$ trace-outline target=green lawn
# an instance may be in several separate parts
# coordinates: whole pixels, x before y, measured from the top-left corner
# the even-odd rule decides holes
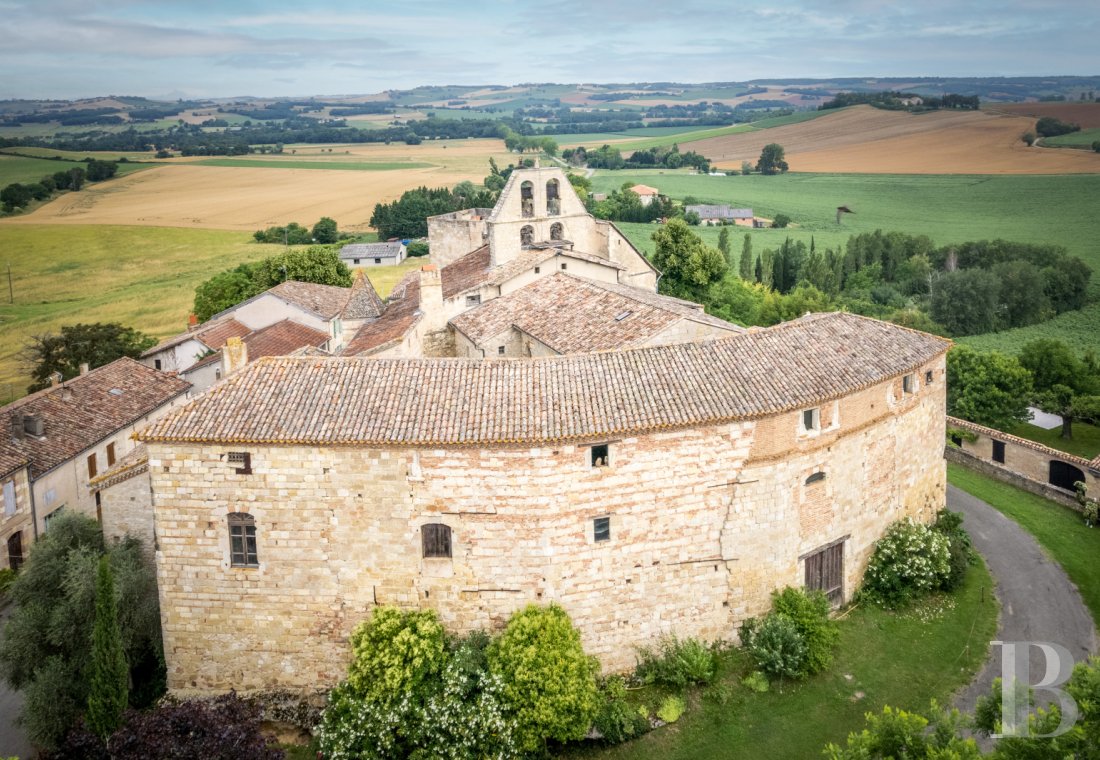
[[[1072,509],[972,471],[956,464],[948,463],[948,481],[953,485],[985,501],[1029,531],[1043,547],[1063,568],[1079,590],[1096,623],[1100,625],[1100,529],[1086,527],[1081,515]]]
[[[969,682],[985,659],[988,643],[996,631],[997,605],[991,593],[992,581],[983,563],[973,567],[964,585],[954,595],[939,597],[905,613],[891,613],[875,607],[857,607],[841,621],[841,639],[836,659],[830,670],[802,682],[788,683],[765,694],[753,694],[739,683],[748,668],[737,652],[724,663],[720,678],[733,688],[733,697],[726,705],[694,693],[689,711],[675,724],[658,729],[637,740],[610,749],[576,748],[564,754],[570,758],[630,758],[662,760],[718,760],[820,757],[825,742],[842,742],[849,732],[863,728],[865,712],[879,712],[884,705],[925,710],[932,698],[946,704],[953,692]]]
[[[434,164],[419,162],[372,162],[367,160],[357,161],[312,161],[289,158],[238,158],[224,158],[208,159],[196,162],[202,165],[225,167],[298,169],[345,170],[386,171],[432,167]]]
[[[961,337],[955,340],[981,350],[994,350],[1012,354],[1018,353],[1022,346],[1032,340],[1042,338],[1053,338],[1062,340],[1080,353],[1090,350],[1100,350],[1100,302],[1093,302],[1081,310],[1065,313],[1044,323],[1000,332],[981,335]],[[1094,269],[1093,280],[1100,278],[1100,270]]]
[[[13,183],[22,183],[26,184],[37,182],[46,176],[73,168],[84,168],[84,163],[73,161],[58,161],[41,158],[0,154],[0,187]],[[147,168],[147,164],[127,163],[120,163],[118,167],[118,174],[122,175]]]
[[[1092,143],[1096,141],[1100,141],[1100,128],[1091,128],[1068,134],[1049,138],[1043,138],[1042,145],[1046,146],[1065,147],[1080,147],[1091,148]]]
[[[1046,430],[1027,423],[1023,423],[1005,431],[1013,435],[1037,442],[1055,449],[1079,456],[1091,460],[1100,454],[1100,427],[1076,421],[1072,426],[1073,438],[1068,440],[1061,438],[1061,426],[1051,430]]]

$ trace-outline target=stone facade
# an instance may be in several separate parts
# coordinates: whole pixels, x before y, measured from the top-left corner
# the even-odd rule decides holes
[[[169,688],[179,694],[286,689],[306,691],[334,684],[346,674],[349,632],[379,604],[436,609],[452,631],[500,627],[514,610],[529,603],[558,602],[571,614],[586,647],[609,672],[633,667],[635,646],[650,644],[662,633],[731,641],[742,619],[768,610],[772,589],[804,583],[806,557],[821,547],[844,542],[843,594],[854,592],[874,542],[892,521],[906,515],[928,521],[944,503],[945,372],[942,353],[918,370],[919,388],[905,393],[900,376],[889,378],[821,405],[814,417],[821,424],[805,430],[803,410],[785,411],[734,422],[683,426],[615,439],[562,444],[425,447],[329,446],[191,443],[147,440],[155,510],[158,573]],[[243,511],[255,520],[258,566],[232,567],[227,515]],[[422,527],[436,522],[451,527],[451,558],[423,558]],[[233,452],[250,454],[250,472],[242,475],[228,457]],[[596,541],[594,519],[609,517],[610,539]],[[593,445],[608,445],[607,466],[592,466]]]
[[[29,473],[25,462],[11,467],[9,472],[0,478],[0,492],[2,492],[2,509],[0,509],[0,552],[3,556],[0,566],[18,569],[36,537],[32,512]]]
[[[1087,497],[1100,500],[1100,457],[1089,460],[993,429],[955,418],[948,418],[948,427],[965,432],[963,436],[956,436],[948,458],[1043,496],[1074,507],[1078,507],[1071,481],[1079,480],[1085,483]]]

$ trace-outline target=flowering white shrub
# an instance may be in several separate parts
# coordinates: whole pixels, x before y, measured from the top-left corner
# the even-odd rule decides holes
[[[862,591],[864,595],[891,606],[904,604],[916,596],[940,588],[950,575],[950,559],[949,540],[945,535],[925,525],[907,518],[891,525],[884,537],[878,541],[864,577]]]

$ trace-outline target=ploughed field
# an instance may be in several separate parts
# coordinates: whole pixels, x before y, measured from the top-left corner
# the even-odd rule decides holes
[[[694,150],[711,159],[720,168],[739,169],[742,161],[756,162],[764,145],[777,142],[784,147],[791,171],[905,174],[1045,174],[1100,173],[1100,154],[1059,151],[1025,146],[1020,136],[1034,128],[1035,118],[978,111],[936,111],[917,114],[877,109],[870,106],[855,106],[812,120],[768,129],[731,134],[698,141],[680,143],[681,150]]]
[[[989,110],[1015,115],[1037,118],[1050,116],[1068,122],[1077,124],[1083,129],[1096,128],[1100,127],[1100,103],[1043,102],[999,104],[993,106],[988,106]]]

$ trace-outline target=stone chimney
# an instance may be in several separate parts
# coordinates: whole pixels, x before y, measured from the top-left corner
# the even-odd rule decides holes
[[[420,303],[420,309],[423,315],[426,332],[432,332],[444,329],[447,321],[444,313],[441,277],[440,272],[436,266],[432,264],[423,265],[420,271],[419,282],[420,291],[419,295]]]
[[[63,380],[63,376],[61,372],[54,372],[49,376],[50,382],[51,387],[55,387],[59,385]]]
[[[88,362],[84,362],[79,364],[79,371],[80,375],[86,375],[89,371],[90,367]]]
[[[195,329],[199,324],[199,322],[196,314],[190,312],[188,319],[188,331]]]
[[[242,369],[247,365],[248,361],[247,346],[240,338],[234,337],[230,337],[222,349],[222,378],[228,377]]]

